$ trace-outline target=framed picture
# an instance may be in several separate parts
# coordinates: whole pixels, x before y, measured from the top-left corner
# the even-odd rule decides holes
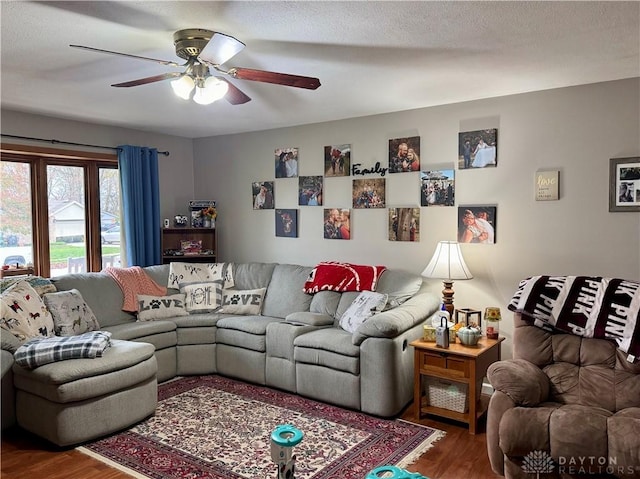
[[[640,212],[640,157],[630,157],[628,158],[618,158],[610,159],[610,170],[609,209],[610,212]]]
[[[264,209],[274,209],[275,205],[274,196],[274,181],[265,181],[263,182],[253,182],[252,187],[253,209],[257,210]]]
[[[421,206],[454,206],[455,200],[455,171],[452,169],[446,169],[444,170],[434,170],[421,172],[421,186],[420,190],[421,202]]]
[[[300,206],[321,206],[323,199],[323,176],[299,176],[299,182],[298,197]]]
[[[385,208],[385,187],[386,183],[384,178],[377,178],[375,179],[357,179],[353,180],[352,196],[353,202],[353,208],[365,209],[368,208]]]
[[[420,228],[419,224],[420,218],[420,208],[389,208],[389,221],[388,225],[389,239],[391,241],[408,241],[415,242],[419,241],[419,234]]]
[[[461,243],[471,243],[492,244],[496,242],[497,206],[458,206],[458,241]]]
[[[287,237],[298,238],[298,209],[276,209],[275,214],[276,225],[275,226],[276,237]]]
[[[351,144],[343,144],[341,145],[332,145],[324,147],[324,173],[326,177],[350,176],[351,161],[350,163],[351,157],[350,152],[351,148]]]
[[[326,239],[336,239],[349,240],[351,236],[350,219],[350,209],[329,208],[324,210],[324,214],[323,237]]]
[[[288,148],[280,148],[275,150],[275,178],[283,178],[298,177],[298,147],[290,147]]]
[[[459,149],[458,168],[463,169],[492,167],[497,166],[497,129],[486,129],[459,133]]]
[[[389,173],[413,172],[420,171],[420,136],[415,137],[401,138],[389,140]]]

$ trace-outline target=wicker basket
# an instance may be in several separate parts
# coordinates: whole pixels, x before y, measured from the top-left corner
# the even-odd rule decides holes
[[[459,383],[442,379],[426,377],[426,395],[428,400],[428,404],[435,407],[442,408],[455,411],[455,412],[464,413],[468,411],[468,385],[463,383]]]

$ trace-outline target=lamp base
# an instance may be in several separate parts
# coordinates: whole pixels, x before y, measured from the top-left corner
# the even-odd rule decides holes
[[[446,310],[448,311],[450,318],[454,318],[454,312],[455,308],[454,307],[453,300],[454,292],[452,286],[454,281],[447,280],[443,280],[444,289],[442,291],[443,296],[442,300]]]

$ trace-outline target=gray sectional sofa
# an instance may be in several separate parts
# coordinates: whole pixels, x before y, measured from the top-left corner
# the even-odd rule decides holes
[[[106,417],[103,426],[84,434],[69,431],[82,427],[87,418],[74,422],[74,417],[65,417],[73,426],[58,424],[59,418],[42,428],[27,419],[44,403],[55,403],[50,412],[56,417],[71,407],[83,407],[83,414],[94,414],[98,409],[85,406],[99,402],[103,417],[110,404],[107,400],[115,391],[126,400],[127,392],[134,395],[136,402],[150,403],[127,419],[133,423],[154,412],[156,398],[148,399],[156,384],[150,384],[149,369],[157,364],[157,381],[162,382],[178,376],[189,375],[218,374],[280,389],[318,400],[384,417],[396,416],[413,398],[413,353],[408,344],[422,335],[423,323],[437,311],[440,301],[437,295],[427,291],[420,276],[388,268],[379,278],[377,290],[389,295],[389,308],[368,319],[353,334],[342,329],[337,322],[359,293],[324,291],[313,294],[303,293],[303,285],[314,267],[285,264],[263,263],[232,264],[235,290],[266,288],[261,315],[234,315],[222,313],[202,313],[141,322],[132,314],[122,311],[123,295],[117,283],[106,273],[71,274],[51,279],[59,291],[77,289],[95,314],[102,330],[111,332],[116,348],[126,350],[128,345],[155,346],[150,358],[149,350],[141,348],[127,352],[138,360],[120,366],[128,368],[126,374],[101,366],[98,371],[84,371],[73,365],[73,374],[55,374],[56,369],[70,368],[67,360],[26,371],[14,364],[10,369],[11,353],[2,350],[2,414],[3,428],[12,423],[14,411],[12,394],[16,396],[15,413],[19,425],[59,445],[67,445],[92,439],[127,426]],[[82,375],[108,375],[112,390],[97,396],[77,394],[78,402],[61,393],[60,381],[72,382],[76,389],[83,383]],[[168,285],[169,265],[145,267],[146,272],[160,285]],[[3,349],[11,349],[10,333],[2,330]],[[114,361],[113,346],[99,362]],[[48,373],[45,379],[33,377],[44,368]],[[118,376],[123,384],[123,391],[117,391]],[[121,404],[111,414],[117,415],[122,408]],[[38,381],[50,382],[44,389]],[[80,359],[85,365],[93,359]],[[52,381],[51,376],[64,377]],[[10,390],[12,380],[16,391]],[[179,292],[170,289],[167,294]]]

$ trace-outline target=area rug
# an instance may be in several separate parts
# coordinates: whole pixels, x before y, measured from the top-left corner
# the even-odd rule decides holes
[[[128,430],[83,446],[79,450],[139,478],[168,479],[202,478],[213,479],[257,479],[278,477],[270,451],[270,434],[279,425],[290,424],[303,432],[305,438],[293,449],[297,457],[295,478],[300,479],[363,479],[370,470],[381,465],[396,465],[404,467],[412,463],[445,434],[441,431],[400,420],[385,420],[311,400],[296,395],[213,375],[177,379],[159,386],[159,402],[155,415]]]

